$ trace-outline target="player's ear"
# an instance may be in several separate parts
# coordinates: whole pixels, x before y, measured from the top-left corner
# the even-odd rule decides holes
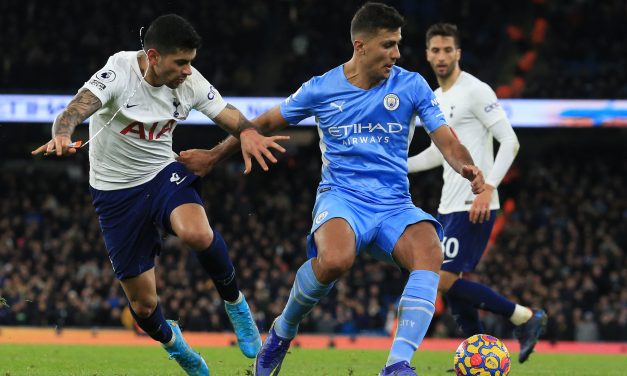
[[[363,40],[361,39],[356,39],[353,41],[353,45],[356,55],[365,55],[365,44]]]
[[[157,50],[153,48],[151,48],[146,51],[146,53],[149,65],[156,65],[160,56]]]

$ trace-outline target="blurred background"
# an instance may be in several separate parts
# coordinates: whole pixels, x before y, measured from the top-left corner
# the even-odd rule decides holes
[[[493,237],[479,268],[470,278],[486,283],[517,302],[546,309],[550,319],[545,340],[627,341],[627,194],[627,129],[619,127],[566,127],[558,123],[542,128],[516,127],[522,150],[499,190],[502,208]],[[116,0],[87,2],[64,0],[53,2],[0,0],[0,94],[72,94],[118,50],[140,50],[139,29],[161,14],[173,12],[190,19],[204,40],[194,65],[225,96],[288,96],[303,82],[348,60],[352,52],[349,33],[350,18],[362,2],[348,1],[247,0],[149,3]],[[87,150],[65,159],[31,158],[29,151],[50,139],[50,124],[0,122],[0,298],[0,325],[75,327],[121,327],[128,322],[127,302],[111,269],[89,193]],[[421,73],[435,90],[437,83],[425,60],[425,31],[430,24],[441,21],[457,23],[462,35],[462,69],[491,85],[501,99],[627,99],[626,0],[596,2],[591,0],[563,1],[522,0],[507,2],[480,1],[386,0],[406,17],[399,66]],[[256,172],[244,178],[241,157],[235,156],[204,178],[203,193],[211,224],[225,235],[242,286],[261,330],[266,330],[285,304],[297,268],[305,261],[305,246],[321,163],[315,128],[306,126],[289,128],[293,138],[279,164],[267,173]],[[301,326],[301,332],[386,335],[394,330],[395,307],[408,275],[362,255],[353,268]],[[167,318],[179,318],[187,331],[231,331],[218,294],[190,252],[175,238],[167,237],[157,263],[158,289]],[[440,197],[441,169],[409,176],[414,204],[434,214]],[[227,134],[215,126],[183,125],[176,129],[174,151],[214,145]],[[441,299],[428,334],[432,337],[457,337],[461,335]],[[511,326],[497,316],[482,314],[487,331],[501,338],[511,337]],[[428,146],[428,135],[417,131],[410,155]],[[86,140],[87,126],[80,125],[75,138]]]

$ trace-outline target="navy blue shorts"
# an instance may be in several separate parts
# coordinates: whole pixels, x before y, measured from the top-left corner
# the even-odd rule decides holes
[[[150,181],[135,187],[109,191],[98,190],[90,187],[94,206],[99,217],[100,226],[111,263],[116,276],[120,280],[136,276],[154,267],[154,257],[159,254],[161,247],[161,238],[160,229],[173,234],[170,224],[170,213],[177,207],[186,203],[196,203],[203,205],[200,195],[200,179],[178,162],[172,162]]]
[[[444,228],[444,238],[442,244],[443,248],[444,260],[441,269],[447,271],[455,273],[473,271],[479,262],[486,247],[493,227],[497,210],[491,210],[490,215],[490,220],[475,224],[469,222],[469,212],[456,212],[448,214],[438,214],[437,218]]]

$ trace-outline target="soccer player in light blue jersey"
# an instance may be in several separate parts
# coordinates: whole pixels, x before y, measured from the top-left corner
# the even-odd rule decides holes
[[[453,169],[470,181],[473,192],[480,193],[484,184],[483,176],[464,147],[447,126],[434,94],[420,75],[394,66],[400,55],[399,48],[403,18],[394,8],[380,3],[367,3],[356,12],[351,24],[351,36],[354,52],[350,60],[320,76],[311,79],[280,105],[263,114],[253,121],[263,133],[270,133],[312,116],[317,119],[322,157],[322,177],[317,194],[307,252],[310,258],[298,271],[287,305],[280,316],[274,322],[255,363],[255,375],[277,375],[300,322],[329,291],[340,277],[350,269],[359,253],[368,252],[380,259],[388,261],[408,270],[410,274],[398,308],[399,323],[389,357],[380,375],[416,375],[409,363],[427,330],[433,314],[442,257],[441,243],[442,227],[433,217],[413,205],[409,191],[407,158],[409,145],[416,126],[416,114],[422,120],[424,128]],[[231,138],[209,151],[194,150],[182,152],[178,159],[197,174],[204,174],[218,161],[237,150],[237,139]]]

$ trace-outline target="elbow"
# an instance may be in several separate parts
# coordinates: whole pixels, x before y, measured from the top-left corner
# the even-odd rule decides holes
[[[519,139],[515,139],[512,144],[512,148],[513,156],[516,157],[520,149],[520,144],[518,140]]]

